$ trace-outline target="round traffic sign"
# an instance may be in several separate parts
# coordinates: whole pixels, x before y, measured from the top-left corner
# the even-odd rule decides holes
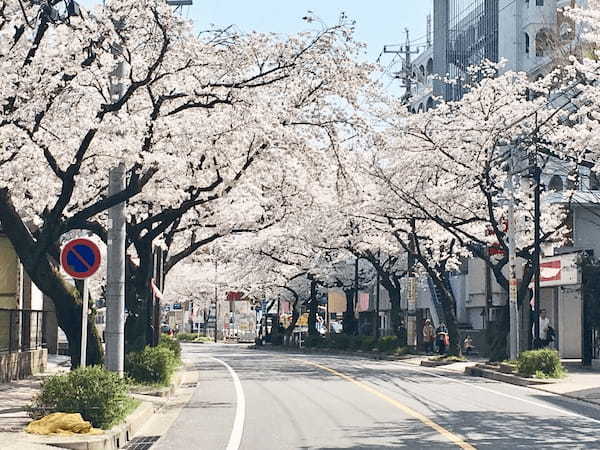
[[[84,279],[92,276],[98,269],[100,265],[101,259],[99,248],[94,242],[89,239],[83,238],[72,240],[65,244],[62,249],[60,258],[62,267],[69,276],[76,279]]]

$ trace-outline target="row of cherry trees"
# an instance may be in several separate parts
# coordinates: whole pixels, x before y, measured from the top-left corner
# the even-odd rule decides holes
[[[130,349],[144,345],[145,313],[149,303],[153,247],[158,244],[166,253],[166,275],[184,260],[205,272],[207,248],[227,262],[220,283],[254,296],[288,296],[298,313],[302,301],[307,303],[314,333],[317,290],[337,286],[348,293],[347,331],[354,332],[354,271],[345,261],[359,257],[361,285],[366,286],[377,271],[392,300],[394,330],[400,321],[400,281],[414,259],[414,270],[430,276],[441,295],[454,354],[459,352],[453,294],[447,276],[469,257],[480,258],[489,266],[500,285],[506,288],[506,256],[492,259],[485,249],[494,242],[508,250],[503,221],[506,215],[507,149],[518,149],[522,168],[535,159],[538,167],[559,158],[565,171],[575,170],[583,159],[595,161],[598,149],[597,126],[600,66],[594,52],[600,21],[594,8],[569,12],[585,32],[587,53],[534,82],[515,72],[497,76],[503,68],[489,64],[472,70],[473,89],[459,102],[443,103],[423,114],[411,115],[401,101],[387,95],[373,79],[375,67],[357,62],[363,47],[353,40],[353,25],[342,15],[339,24],[288,37],[217,30],[198,35],[166,6],[153,0],[112,0],[79,18],[48,14],[60,2],[0,0],[0,223],[33,281],[55,302],[59,324],[67,335],[75,365],[79,354],[81,297],[56,268],[56,258],[64,233],[85,229],[106,242],[107,209],[127,200],[127,342]],[[516,184],[518,254],[526,268],[519,293],[520,303],[525,299],[533,259],[531,181],[523,176]],[[568,206],[575,194],[567,192],[560,205],[543,207],[542,240],[560,243],[568,230]],[[127,189],[110,196],[107,192],[108,170],[118,163],[126,164]],[[88,359],[93,362],[102,359],[100,343],[90,325]],[[126,76],[117,80],[114,69],[124,59]],[[123,95],[115,99],[110,88],[121,83]],[[496,347],[505,348],[501,332]]]

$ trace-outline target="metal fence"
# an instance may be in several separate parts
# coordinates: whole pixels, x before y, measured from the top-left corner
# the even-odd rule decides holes
[[[26,351],[45,347],[46,343],[44,333],[44,324],[45,316],[44,311],[40,310],[18,309],[0,309],[0,353]]]

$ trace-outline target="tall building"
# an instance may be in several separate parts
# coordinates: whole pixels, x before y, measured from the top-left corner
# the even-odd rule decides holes
[[[410,104],[414,112],[425,111],[433,106],[435,97],[458,101],[466,93],[466,86],[471,80],[468,68],[485,60],[496,62],[504,61],[503,71],[525,71],[532,79],[547,72],[559,58],[573,51],[572,47],[577,33],[574,25],[562,12],[563,7],[585,4],[584,0],[434,0],[433,23],[433,44],[416,57],[412,66],[413,94]]]

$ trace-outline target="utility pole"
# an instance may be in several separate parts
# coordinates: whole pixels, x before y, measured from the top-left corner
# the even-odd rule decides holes
[[[518,292],[518,283],[516,275],[516,235],[514,211],[515,199],[513,181],[514,171],[512,145],[509,150],[509,169],[507,182],[509,195],[508,212],[508,228],[507,232],[508,236],[509,266],[509,310],[510,332],[510,359],[515,361],[518,357],[519,349],[519,325],[517,296]]]
[[[217,285],[218,277],[218,262],[216,258],[215,260],[215,285],[214,290],[215,310],[215,314],[214,337],[214,342],[217,343],[218,341],[218,283]]]
[[[380,316],[379,318],[380,310],[380,281],[381,275],[380,277],[381,261],[381,252],[382,251],[378,250],[378,257],[377,255],[378,261],[377,279],[376,288],[376,311],[375,332],[375,336],[378,340],[380,336]]]
[[[412,54],[418,54],[418,50],[411,50],[410,37],[408,28],[405,29],[406,37],[406,43],[404,46],[400,46],[400,50],[390,50],[388,45],[384,46],[383,53],[389,53],[399,55],[403,58],[403,66],[401,71],[396,74],[396,78],[403,80],[403,86],[405,89],[405,93],[403,97],[404,102],[408,102],[412,95]]]
[[[415,233],[415,219],[411,217],[410,222],[409,250],[407,257],[407,270],[408,274],[407,283],[408,290],[407,301],[407,319],[406,323],[407,329],[407,345],[415,348],[417,344],[417,338],[416,334],[417,330],[416,323],[416,280],[414,267],[415,267],[416,238]]]
[[[106,365],[108,370],[123,374],[124,365],[124,338],[125,316],[125,234],[126,230],[125,217],[125,203],[121,202],[108,210],[108,217],[107,274],[107,289],[106,298],[107,302],[106,323]],[[110,170],[109,175],[109,197],[125,190],[125,167],[121,162],[117,167]]]
[[[427,29],[426,33],[427,37],[427,48],[431,48],[432,46],[432,15],[428,13],[427,18]]]
[[[534,307],[535,311],[534,334],[533,340],[535,349],[539,344],[540,332],[539,322],[540,306],[540,268],[541,246],[541,234],[540,221],[541,217],[540,204],[540,200],[541,191],[540,186],[541,170],[538,165],[537,161],[538,145],[538,138],[537,134],[538,126],[538,118],[536,112],[535,121],[536,132],[534,137],[535,141],[535,153],[530,156],[530,167],[533,172],[534,192],[534,246],[533,259],[534,281]]]
[[[125,201],[109,208],[108,215],[107,270],[107,287],[106,343],[106,366],[108,370],[116,372],[122,376],[124,369],[124,339],[125,317],[125,244],[126,234],[125,211]],[[120,44],[113,44],[114,57],[119,59],[116,69],[110,81],[110,87],[111,101],[115,102],[121,99],[124,94],[123,80],[125,79],[126,67],[122,55],[122,48]],[[119,163],[116,167],[109,171],[109,197],[125,190],[125,167],[123,163]],[[124,24],[121,20],[117,25],[118,30],[123,28]]]

